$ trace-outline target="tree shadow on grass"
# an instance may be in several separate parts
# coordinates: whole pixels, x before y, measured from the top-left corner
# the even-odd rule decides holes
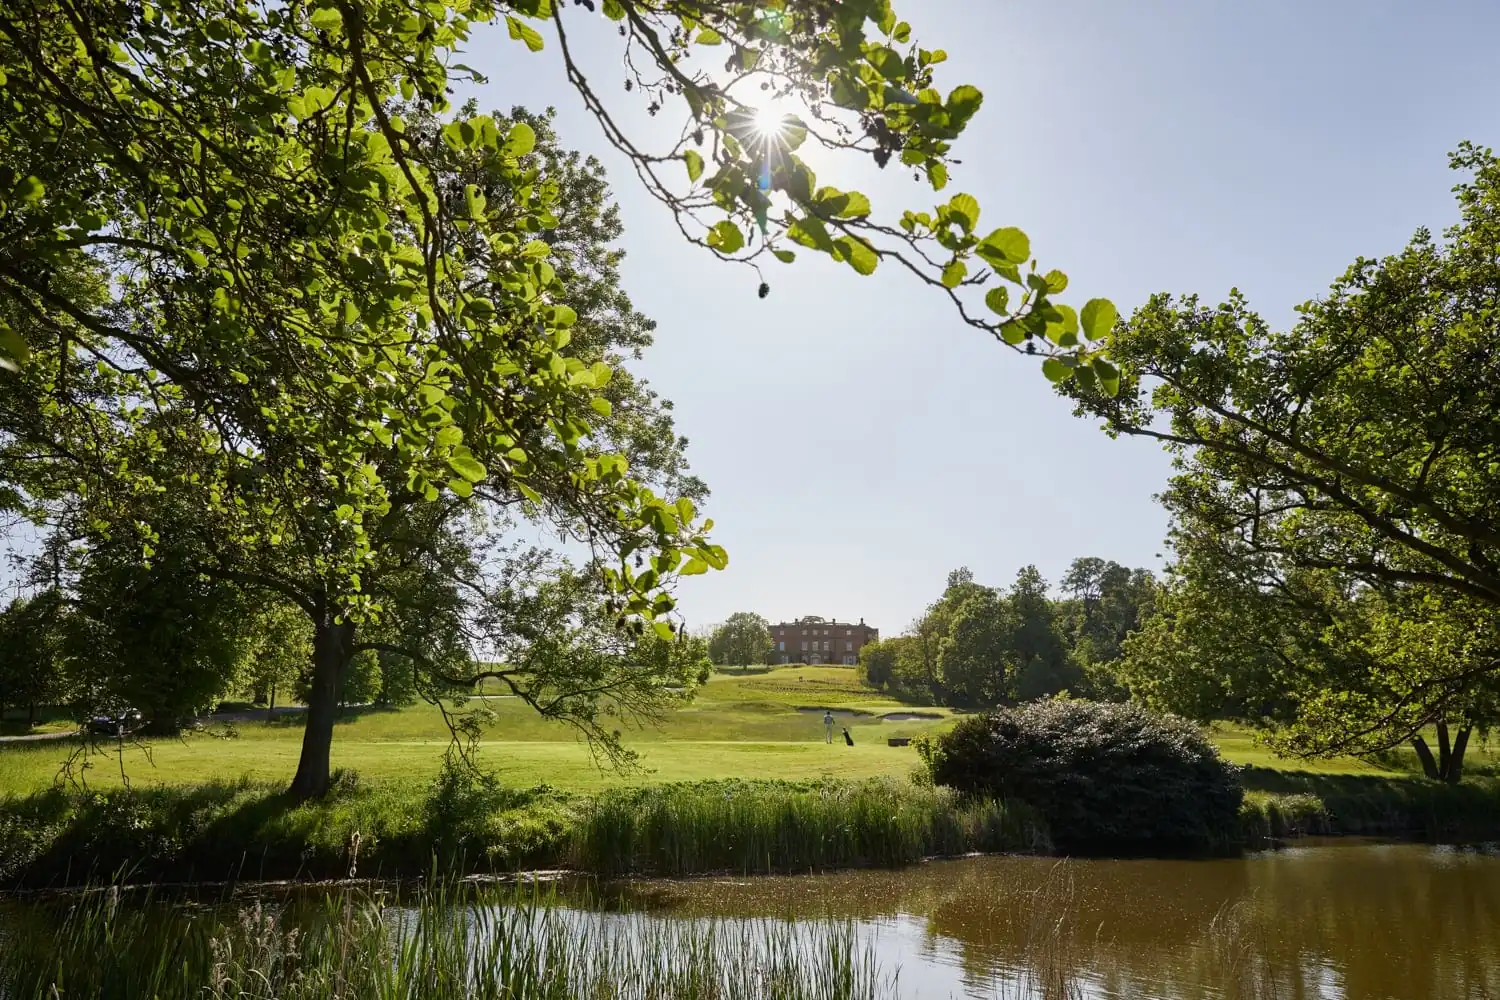
[[[335,716],[335,725],[349,724],[370,716],[394,714],[399,713],[401,709],[395,706],[377,705],[345,706],[338,710]],[[302,729],[306,723],[307,712],[304,707],[290,710],[279,710],[273,718],[252,720],[253,723],[277,729]]]

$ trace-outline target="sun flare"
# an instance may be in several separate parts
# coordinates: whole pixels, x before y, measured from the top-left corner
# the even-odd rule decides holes
[[[786,115],[781,108],[774,106],[765,106],[756,110],[754,114],[754,122],[756,131],[763,137],[776,136],[785,130]]]

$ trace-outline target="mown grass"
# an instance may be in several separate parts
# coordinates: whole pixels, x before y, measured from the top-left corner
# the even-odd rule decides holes
[[[544,719],[513,698],[472,699],[464,709],[484,711],[486,719],[480,757],[481,765],[503,783],[525,788],[542,778],[556,787],[585,793],[611,787],[769,775],[798,780],[906,775],[917,762],[912,749],[887,747],[887,738],[913,736],[950,726],[953,713],[947,709],[899,704],[860,682],[854,670],[840,667],[784,667],[753,673],[716,673],[690,704],[669,713],[660,726],[625,731],[625,743],[640,754],[641,769],[626,774],[602,768],[569,727]],[[233,740],[193,734],[181,740],[154,740],[149,752],[129,747],[119,756],[98,757],[83,775],[91,787],[191,785],[220,781],[286,782],[295,770],[301,739],[302,716],[293,714],[270,721],[243,721],[232,726]],[[356,770],[368,782],[432,778],[436,773],[450,737],[437,710],[420,705],[400,710],[350,709],[339,720],[333,748],[333,766]],[[23,794],[51,786],[76,742],[0,744],[0,793]],[[1210,732],[1226,758],[1236,763],[1285,768],[1289,762],[1275,758],[1246,730],[1221,725]],[[1291,765],[1325,774],[1401,775],[1416,764],[1403,758],[1389,769],[1349,759]],[[856,746],[825,745],[821,708],[835,709],[839,726],[849,727]],[[1484,748],[1471,748],[1471,773],[1494,765]],[[892,714],[936,717],[885,721]]]
[[[294,915],[277,906],[222,907],[193,911],[121,902],[114,891],[97,891],[52,912],[0,913],[0,995],[12,1000],[54,1000],[58,997],[254,1000],[589,1000],[606,997],[627,1000],[875,1000],[896,995],[894,975],[882,973],[871,945],[858,943],[850,924],[790,924],[764,920],[744,922],[616,921],[583,918],[536,898],[498,891],[455,898],[445,890],[430,891],[409,907],[391,908],[378,898],[346,894],[327,897],[320,913]]]
[[[885,700],[847,668],[807,666],[744,676],[715,675],[692,703],[668,714],[661,726],[626,730],[625,741],[640,754],[642,769],[624,774],[602,768],[568,726],[542,718],[514,698],[471,699],[463,708],[485,715],[482,765],[503,782],[524,787],[544,776],[549,783],[580,792],[621,785],[773,775],[795,779],[854,778],[907,773],[917,760],[909,748],[889,748],[888,737],[914,736],[946,723],[947,710],[911,707]],[[295,770],[301,739],[302,716],[293,713],[270,721],[254,720],[215,729],[235,734],[232,740],[197,734],[178,740],[154,740],[149,753],[135,748],[97,759],[84,775],[91,787],[117,787],[125,783],[189,785],[218,780],[287,781]],[[369,781],[433,777],[450,738],[440,714],[429,705],[396,710],[350,709],[339,719],[333,747],[333,766],[356,770]],[[51,786],[76,742],[0,744],[0,793],[23,793]],[[834,708],[855,739],[855,747],[825,745],[820,709]],[[934,716],[898,722],[883,721],[881,712]]]

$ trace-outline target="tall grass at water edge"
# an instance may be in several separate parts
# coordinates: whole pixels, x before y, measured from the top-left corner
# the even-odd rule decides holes
[[[0,885],[79,885],[105,880],[190,882],[306,878],[421,876],[436,860],[441,870],[488,873],[560,867],[609,875],[627,873],[792,872],[847,867],[900,865],[927,857],[985,851],[1047,851],[1046,827],[1026,807],[889,778],[858,782],[725,781],[613,790],[589,797],[543,788],[517,790],[478,780],[441,782],[429,788],[365,788],[351,781],[323,802],[292,804],[270,789],[248,783],[78,795],[57,791],[0,801]]]
[[[994,799],[963,797],[949,790],[879,779],[863,782],[810,784],[731,782],[649,787],[595,798],[582,810],[570,850],[574,868],[604,874],[643,872],[673,875],[712,871],[759,873],[817,870],[859,866],[898,866],[929,857],[981,852],[1050,850],[1046,829],[1031,809]]]
[[[322,913],[292,921],[283,908],[256,903],[233,912],[219,907],[196,912],[120,902],[115,890],[96,890],[74,897],[49,919],[0,911],[0,997],[4,1000],[64,1000],[71,997],[236,1000],[736,1000],[878,1000],[896,996],[895,974],[882,972],[871,947],[858,943],[852,925],[612,919],[558,908],[537,899],[500,894],[457,900],[438,890],[410,908],[385,907],[377,898],[346,895],[325,899]]]

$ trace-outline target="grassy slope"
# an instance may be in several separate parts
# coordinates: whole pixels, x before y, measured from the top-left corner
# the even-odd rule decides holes
[[[611,786],[730,777],[849,778],[908,773],[917,763],[912,749],[887,747],[886,737],[914,735],[944,725],[949,710],[902,705],[861,684],[852,670],[838,667],[791,667],[756,673],[715,675],[691,704],[670,713],[661,726],[628,732],[627,743],[640,753],[642,770],[625,774],[601,769],[568,727],[541,719],[514,698],[489,698],[469,703],[492,711],[480,760],[504,783],[521,787],[543,782],[568,790],[589,791]],[[240,723],[233,740],[194,735],[182,741],[158,741],[148,757],[139,750],[126,751],[123,768],[134,785],[196,784],[215,779],[287,780],[295,769],[300,746],[300,719],[293,717],[273,723]],[[362,778],[381,781],[427,781],[435,772],[449,737],[436,710],[424,704],[397,711],[352,711],[338,727],[333,748],[333,766],[357,770]],[[71,743],[0,746],[0,793],[25,793],[51,784]],[[1219,727],[1213,735],[1231,761],[1329,775],[1388,775],[1394,773],[1352,760],[1293,765],[1270,756],[1247,731]],[[857,745],[825,745],[820,711],[798,712],[797,708],[835,708],[840,726],[849,726]],[[97,759],[86,775],[91,786],[114,787],[121,783],[119,759]],[[890,713],[920,713],[937,717],[890,722],[881,716]],[[1478,747],[1471,768],[1480,764]]]

